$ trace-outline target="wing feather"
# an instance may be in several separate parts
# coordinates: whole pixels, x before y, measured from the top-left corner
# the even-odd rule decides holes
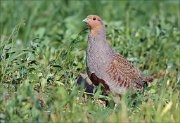
[[[114,54],[112,58],[112,60],[110,64],[109,64],[107,68],[107,72],[110,78],[116,83],[113,84],[118,84],[120,86],[129,87],[133,82],[137,83],[137,81],[141,80],[141,74],[140,70],[136,68],[130,63],[122,56],[119,54]]]

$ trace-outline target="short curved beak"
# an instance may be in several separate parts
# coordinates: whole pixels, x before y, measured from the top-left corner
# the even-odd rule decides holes
[[[87,23],[88,19],[86,18],[81,22],[83,22]]]

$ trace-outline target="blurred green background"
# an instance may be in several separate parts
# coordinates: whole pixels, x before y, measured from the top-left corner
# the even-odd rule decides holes
[[[153,0],[148,1],[142,0],[138,1],[134,0],[129,1],[123,0],[46,0],[0,0],[0,122],[180,122],[180,108],[179,104],[180,100],[180,33],[180,0],[164,0],[159,1]],[[91,14],[95,14],[100,16],[106,26],[107,38],[113,49],[120,53],[129,59],[147,75],[151,75],[155,78],[153,82],[146,87],[144,92],[137,92],[135,95],[130,93],[124,94],[118,107],[115,111],[112,105],[104,106],[98,98],[107,98],[110,104],[113,99],[111,94],[105,97],[101,95],[101,87],[96,87],[93,96],[87,95],[84,89],[75,85],[78,74],[85,71],[85,54],[87,39],[87,31],[82,31],[85,25],[82,21],[86,16]]]

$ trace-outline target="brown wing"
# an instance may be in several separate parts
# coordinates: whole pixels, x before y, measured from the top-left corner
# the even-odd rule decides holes
[[[142,82],[140,81],[141,79],[141,72],[130,63],[122,56],[119,54],[114,54],[112,60],[112,61],[107,68],[107,72],[112,80],[117,84],[121,86],[128,87],[133,83],[140,84],[139,82]]]

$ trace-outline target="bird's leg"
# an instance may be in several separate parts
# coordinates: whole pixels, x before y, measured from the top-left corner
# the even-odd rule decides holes
[[[81,76],[90,86],[92,83],[92,82],[88,76],[87,74],[80,73],[79,76]]]
[[[113,96],[114,104],[115,102],[114,111],[116,109],[119,103],[120,99],[120,95],[115,94],[117,95]]]
[[[94,86],[93,86],[92,82],[88,76],[87,74],[80,73],[77,79],[77,84],[80,84],[78,85],[82,84],[82,82],[85,86],[86,90],[86,92],[91,93],[93,93]],[[83,83],[83,82],[84,82],[85,83]]]

